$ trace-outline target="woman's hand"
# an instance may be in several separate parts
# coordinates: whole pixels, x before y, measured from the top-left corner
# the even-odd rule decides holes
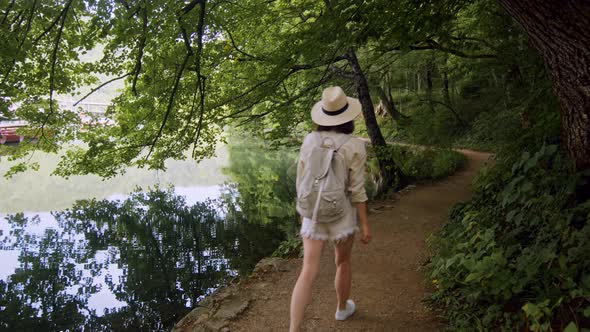
[[[372,237],[370,231],[367,214],[366,202],[358,202],[354,204],[356,209],[361,231],[361,237],[360,239],[362,243],[367,244],[370,242]]]
[[[368,224],[363,224],[365,225],[361,225],[361,237],[360,239],[363,244],[368,244],[371,240],[372,238]]]

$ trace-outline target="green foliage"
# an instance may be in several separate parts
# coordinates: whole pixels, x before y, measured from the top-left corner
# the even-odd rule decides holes
[[[525,152],[513,162],[502,162],[495,167],[482,172],[476,183],[476,192],[470,201],[456,205],[450,213],[451,220],[431,242],[433,257],[429,267],[429,275],[436,288],[431,300],[445,309],[445,315],[452,329],[500,330],[509,331],[528,329],[536,331],[561,330],[573,320],[580,327],[589,325],[590,297],[590,255],[590,201],[576,202],[575,189],[585,181],[583,174],[569,174],[569,162],[560,155],[556,145],[545,145],[533,153]]]
[[[240,210],[232,209],[228,211],[230,215],[239,215],[247,222],[267,224],[272,223],[281,229],[286,239],[277,247],[271,256],[285,258],[302,256],[302,244],[300,239],[296,236],[299,224],[295,206],[296,194],[295,190],[296,152],[292,147],[272,147],[266,142],[234,132],[231,135],[229,148],[229,166],[223,170],[229,176],[231,184],[226,185],[226,191],[223,197],[226,202],[232,202],[227,206],[237,206]]]
[[[301,239],[297,237],[291,237],[281,243],[277,249],[273,252],[272,257],[289,258],[299,258],[303,257],[303,245]]]
[[[513,146],[533,143],[541,137],[556,137],[555,133],[559,131],[559,121],[554,97],[541,60],[528,45],[527,38],[520,28],[496,3],[482,0],[465,4],[455,12],[457,17],[448,23],[452,26],[440,39],[444,39],[446,51],[438,49],[407,52],[386,52],[387,56],[367,54],[368,60],[374,62],[368,75],[373,87],[380,86],[390,93],[396,110],[407,117],[393,121],[387,114],[382,122],[395,122],[391,131],[396,139],[409,143],[450,147],[459,147],[499,151],[507,145]],[[374,88],[373,95],[380,97]]]
[[[371,149],[371,155],[380,155],[384,158],[391,160],[400,168],[404,176],[411,180],[416,181],[443,178],[453,173],[462,167],[465,161],[465,157],[460,153],[452,150],[404,145],[391,144],[384,149],[377,150],[374,148]],[[371,174],[378,174],[378,167],[377,158],[374,157],[369,159],[369,165],[368,169]]]
[[[325,85],[343,84],[352,96],[354,90],[345,54],[350,49],[378,57],[391,50],[409,50],[411,46],[437,36],[446,36],[457,11],[468,2],[462,0],[417,2],[408,0],[393,2],[384,0],[366,1],[356,0],[319,2],[310,0],[261,2],[252,0],[233,2],[209,0],[187,2],[164,0],[133,3],[106,0],[80,1],[63,0],[49,3],[0,1],[3,10],[0,22],[0,110],[4,116],[9,106],[17,109],[17,116],[30,122],[33,128],[47,130],[56,136],[40,135],[36,144],[14,153],[15,157],[23,158],[36,149],[54,152],[74,137],[60,133],[69,123],[80,130],[77,117],[53,122],[61,110],[53,103],[58,95],[80,99],[88,97],[82,91],[93,93],[113,84],[124,83],[105,115],[114,125],[93,127],[76,136],[83,146],[64,153],[55,173],[64,176],[92,173],[111,178],[129,165],[163,170],[166,158],[185,159],[185,150],[192,150],[191,157],[198,160],[212,156],[226,125],[238,124],[251,133],[272,140],[290,139],[310,123],[309,110]],[[363,68],[371,63],[363,56]],[[28,106],[30,111],[19,112]]]
[[[295,220],[296,216],[295,207],[295,170],[296,152],[290,148],[272,148],[265,142],[247,137],[243,135],[236,134],[231,138],[228,146],[229,154],[229,165],[223,170],[229,177],[229,182],[234,184],[226,186],[229,191],[234,191],[238,194],[234,196],[242,213],[263,223],[268,223],[274,221]]]
[[[412,107],[411,122],[400,125],[400,130],[399,137],[405,141],[423,145],[446,147],[450,147],[454,139],[460,134],[462,130],[459,123],[452,113],[445,109],[440,108],[432,112],[427,105],[419,104]]]
[[[461,137],[454,144],[458,146],[490,151],[497,150],[502,145],[512,141],[512,142],[522,134],[522,130],[518,116],[514,111],[502,111],[500,112],[483,112],[479,114],[472,124],[471,128]]]

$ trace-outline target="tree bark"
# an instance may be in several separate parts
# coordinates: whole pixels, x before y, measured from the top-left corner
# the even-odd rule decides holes
[[[385,91],[382,87],[379,87],[378,89],[380,100],[380,104],[382,104],[383,109],[396,121],[397,121],[403,118],[407,118],[408,117],[400,113],[396,107],[390,91],[387,94]]]
[[[368,83],[359,63],[354,49],[350,48],[347,52],[347,60],[351,68],[354,77],[353,79],[358,95],[359,100],[362,106],[362,110],[368,134],[372,145],[378,149],[387,145],[378,125],[375,114],[373,103],[370,95]],[[401,172],[391,160],[382,155],[378,155],[379,166],[382,182],[378,191],[382,192],[391,187],[396,190],[405,184],[404,178]],[[398,178],[396,182],[396,175]]]
[[[434,104],[432,100],[433,96],[433,86],[432,77],[434,69],[434,64],[432,60],[428,60],[430,61],[427,64],[426,69],[427,97],[429,105],[430,111],[434,113]]]
[[[449,85],[448,74],[446,70],[443,73],[443,85],[442,89],[444,102],[449,105],[451,105],[451,101],[449,89]]]
[[[449,89],[448,69],[447,64],[448,58],[446,55],[444,59],[444,64],[442,72],[442,88],[443,100],[446,104],[451,105],[451,101]]]
[[[368,83],[359,63],[353,48],[350,48],[347,53],[347,59],[351,67],[353,74],[353,79],[358,95],[359,100],[362,106],[362,111],[365,121],[367,129],[372,145],[377,146],[385,146],[386,143],[378,125],[374,111],[374,109],[369,90]]]
[[[586,0],[569,0],[565,1],[545,0],[497,0],[500,5],[523,27],[530,39],[531,44],[541,55],[550,74],[554,91],[558,99],[562,128],[561,133],[563,145],[575,163],[576,170],[582,171],[590,168],[590,2]]]

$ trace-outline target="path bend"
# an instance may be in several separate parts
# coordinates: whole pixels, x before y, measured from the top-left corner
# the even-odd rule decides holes
[[[454,175],[439,181],[419,185],[398,195],[396,199],[376,202],[370,206],[369,221],[372,227],[373,241],[367,247],[356,240],[352,258],[353,274],[352,297],[357,305],[357,312],[345,322],[334,321],[336,301],[333,280],[335,270],[333,260],[334,254],[330,246],[326,246],[322,258],[322,267],[314,287],[312,304],[307,309],[303,331],[399,331],[410,332],[441,331],[445,325],[422,301],[427,295],[429,286],[420,268],[428,258],[425,240],[447,220],[449,209],[456,203],[468,199],[471,194],[471,184],[479,169],[488,162],[491,154],[465,150],[460,150],[467,158],[465,167]],[[256,283],[255,298],[250,303],[247,310],[230,324],[229,331],[288,331],[290,294],[300,270],[301,260],[292,260],[285,272],[272,273],[261,283]]]

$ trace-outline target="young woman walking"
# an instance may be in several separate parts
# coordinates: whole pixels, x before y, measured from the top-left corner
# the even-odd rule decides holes
[[[342,217],[336,221],[328,223],[321,223],[309,218],[302,217],[301,233],[304,250],[303,267],[293,290],[290,312],[290,332],[300,331],[305,311],[311,299],[311,289],[320,267],[320,258],[325,242],[330,241],[334,244],[336,269],[335,284],[337,302],[335,320],[345,320],[355,312],[355,302],[350,298],[351,278],[351,255],[354,235],[359,229],[356,221],[360,224],[361,242],[368,244],[371,239],[366,206],[367,197],[364,186],[364,176],[366,153],[364,142],[354,137],[346,137],[354,131],[354,120],[361,112],[361,106],[358,99],[347,97],[341,87],[329,87],[324,90],[320,101],[313,106],[311,113],[312,121],[319,126],[316,131],[307,135],[301,147],[297,168],[297,190],[299,194],[304,170],[312,151],[318,144],[318,136],[322,141],[345,142],[335,152],[343,159],[346,166],[345,178],[340,180],[344,183],[346,195]]]

